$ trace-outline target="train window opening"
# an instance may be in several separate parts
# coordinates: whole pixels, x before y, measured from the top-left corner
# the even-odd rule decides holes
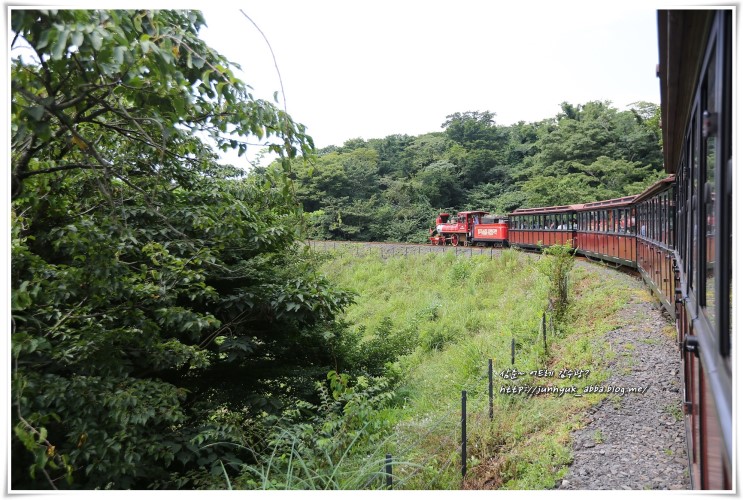
[[[701,127],[698,119],[700,111],[698,101],[693,116],[691,131],[692,142],[691,146],[692,150],[691,193],[691,256],[690,260],[691,264],[689,279],[689,285],[696,298],[696,303],[699,304],[699,297],[697,294],[699,284],[697,279],[699,250],[698,246],[700,241],[699,234],[699,225],[698,221],[701,201],[699,195],[700,173],[700,153],[699,140],[701,133]]]
[[[717,144],[715,131],[711,130],[714,118],[719,115],[716,93],[716,52],[713,47],[702,90],[703,107],[702,142],[702,170],[701,174],[703,180],[701,206],[703,226],[703,230],[700,235],[703,239],[703,271],[704,279],[703,304],[706,310],[706,316],[712,328],[717,328],[715,296],[717,284],[714,271],[715,257],[714,251],[716,234],[715,225],[715,212],[716,194],[715,171],[717,162],[716,148]]]

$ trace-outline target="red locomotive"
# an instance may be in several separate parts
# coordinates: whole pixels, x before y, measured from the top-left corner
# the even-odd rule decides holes
[[[435,227],[429,229],[429,239],[432,245],[444,245],[448,243],[454,246],[480,244],[485,245],[490,244],[494,246],[508,246],[508,218],[492,215],[485,211],[464,211],[458,213],[456,217],[451,217],[449,213],[441,212],[437,218]]]

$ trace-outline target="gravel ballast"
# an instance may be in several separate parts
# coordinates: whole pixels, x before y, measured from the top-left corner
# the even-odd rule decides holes
[[[682,407],[682,387],[680,354],[674,339],[668,333],[671,320],[655,303],[640,299],[634,299],[623,312],[629,320],[626,325],[608,333],[606,339],[615,353],[610,378],[602,385],[620,388],[639,387],[647,388],[645,393],[612,394],[587,411],[584,427],[572,433],[574,459],[563,479],[556,485],[558,489],[583,490],[617,490],[628,489],[677,490],[690,488]],[[644,286],[638,278],[626,275],[626,279],[636,281],[638,289]]]

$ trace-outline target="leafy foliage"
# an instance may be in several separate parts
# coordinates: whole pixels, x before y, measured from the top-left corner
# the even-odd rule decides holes
[[[197,38],[204,19],[195,11],[11,11],[14,46],[28,45],[12,62],[11,158],[14,183],[12,211],[12,487],[25,489],[76,488],[208,487],[253,457],[233,444],[249,444],[258,414],[274,411],[301,398],[317,399],[314,384],[336,364],[332,334],[335,315],[353,300],[351,294],[337,289],[316,272],[316,260],[298,245],[300,216],[288,177],[289,159],[313,149],[304,128],[272,104],[252,98],[249,87],[235,77],[230,63]],[[245,150],[257,139],[285,160],[275,172],[245,177],[238,169],[218,164],[215,148]]]
[[[366,141],[359,139],[348,140],[342,147],[330,147],[320,152],[313,164],[295,166],[298,196],[309,215],[307,221],[310,237],[320,239],[427,242],[427,229],[439,210],[455,211],[469,209],[485,210],[504,214],[521,207],[559,205],[609,199],[638,193],[663,175],[659,128],[658,106],[644,102],[635,103],[628,111],[619,111],[606,102],[591,102],[581,105],[562,104],[562,113],[537,123],[519,123],[509,126],[498,126],[493,112],[468,112],[449,115],[443,125],[444,131],[414,137],[394,136]]]
[[[237,479],[237,486],[247,489],[335,489],[365,489],[369,487],[369,476],[373,477],[383,466],[380,458],[369,460],[369,454],[381,456],[380,445],[391,430],[392,421],[384,415],[384,409],[390,404],[393,395],[385,378],[357,377],[354,381],[348,375],[330,371],[327,376],[328,384],[318,383],[317,388],[320,394],[319,405],[304,404],[287,414],[285,421],[273,426],[263,451],[257,454],[258,459],[256,464],[244,468],[244,472]],[[309,413],[309,418],[301,415]]]
[[[563,245],[554,245],[543,248],[543,254],[544,258],[537,262],[537,269],[547,278],[549,285],[549,301],[551,311],[556,321],[561,321],[564,317],[569,305],[569,299],[568,292],[570,272],[575,263],[573,255],[574,251],[570,242],[568,242]]]

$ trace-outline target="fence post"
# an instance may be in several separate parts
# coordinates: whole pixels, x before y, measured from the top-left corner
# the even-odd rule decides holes
[[[467,469],[466,460],[467,460],[466,431],[466,412],[467,394],[464,389],[462,392],[462,402],[461,431],[462,435],[461,452],[461,473],[463,478],[465,477]]]
[[[489,391],[489,417],[492,422],[494,414],[493,409],[493,361],[491,357],[488,363],[488,369]]]
[[[542,333],[545,355],[547,352],[547,347],[546,326],[546,312],[543,312],[542,321]]]
[[[386,485],[388,489],[392,489],[392,455],[388,453],[386,456],[385,465],[385,469]]]
[[[511,364],[513,365],[515,362],[515,338],[512,337],[511,346]]]

